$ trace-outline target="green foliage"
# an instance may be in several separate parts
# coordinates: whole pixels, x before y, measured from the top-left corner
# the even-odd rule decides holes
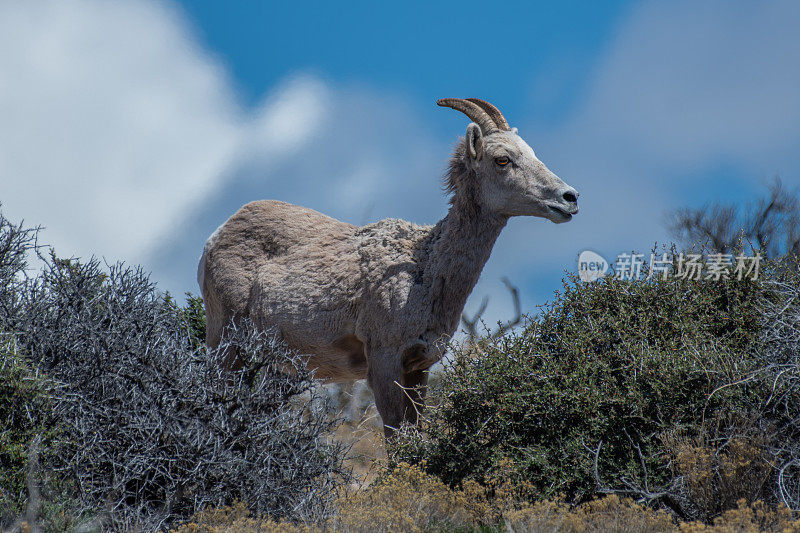
[[[635,496],[646,501],[659,500],[683,516],[698,516],[697,506],[681,504],[686,498],[678,484],[685,472],[676,471],[674,439],[703,437],[712,448],[721,447],[731,435],[765,434],[779,462],[782,454],[776,444],[800,437],[791,415],[800,403],[800,392],[796,386],[778,401],[773,393],[774,376],[759,349],[762,326],[762,303],[770,297],[769,283],[760,280],[685,280],[677,278],[630,281],[609,277],[588,285],[571,278],[564,282],[564,290],[519,332],[457,353],[452,364],[444,369],[432,397],[439,405],[429,411],[422,433],[412,431],[395,448],[396,459],[424,463],[426,470],[454,486],[472,479],[483,483],[501,471],[533,499],[563,496],[572,501],[586,501],[600,490]],[[771,494],[757,493],[747,496],[773,499]],[[798,377],[796,364],[788,370]]]
[[[188,343],[188,347],[192,349],[200,349],[205,345],[206,325],[206,320],[203,300],[201,296],[196,296],[189,292],[185,292],[186,303],[183,307],[179,305],[169,292],[166,292],[163,297],[166,304],[176,315],[179,323],[179,327],[186,337]]]
[[[49,402],[45,383],[31,372],[10,342],[0,346],[0,464],[4,465],[0,470],[0,523],[7,523],[8,519],[17,515],[23,510],[28,495],[26,486],[29,448],[38,435],[43,440],[45,445],[51,441],[54,434],[52,427],[48,428],[46,417]]]
[[[194,348],[199,348],[204,344],[206,332],[206,320],[204,307],[202,297],[193,295],[187,291],[186,296],[187,304],[179,309],[180,315],[183,322],[188,331],[189,338]]]

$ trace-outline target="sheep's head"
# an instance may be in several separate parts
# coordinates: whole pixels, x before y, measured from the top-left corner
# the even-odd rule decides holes
[[[536,216],[546,218],[556,223],[568,222],[578,211],[577,198],[579,193],[560,179],[539,160],[532,149],[517,133],[516,128],[511,129],[499,110],[490,103],[475,98],[463,99],[450,98],[438,100],[438,105],[453,108],[466,114],[473,122],[468,125],[465,139],[466,163],[478,179],[477,188],[480,202],[489,209],[505,216]]]

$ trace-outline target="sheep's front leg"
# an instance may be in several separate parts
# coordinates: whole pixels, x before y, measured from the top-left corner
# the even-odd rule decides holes
[[[404,407],[404,392],[401,386],[402,380],[402,366],[399,355],[393,350],[369,349],[367,360],[368,367],[367,374],[367,382],[374,396],[377,409],[382,419],[385,436],[390,439],[403,422]]]
[[[391,437],[404,421],[416,425],[418,418],[418,413],[422,410],[428,378],[428,370],[405,370],[401,356],[393,351],[369,350],[367,380],[375,399],[376,406],[384,424],[384,432],[387,438]]]
[[[403,388],[403,420],[412,424],[416,424],[418,419],[419,413],[423,410],[428,379],[429,374],[428,370],[414,370],[409,372],[404,373],[402,382]]]

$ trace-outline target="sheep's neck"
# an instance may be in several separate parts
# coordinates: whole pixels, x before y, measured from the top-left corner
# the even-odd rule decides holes
[[[500,233],[509,218],[486,212],[478,208],[470,199],[456,196],[447,216],[435,226],[434,231],[439,233],[432,246],[429,265],[432,276],[432,311],[435,329],[443,334],[452,335],[458,326],[463,308],[469,295],[474,287]]]

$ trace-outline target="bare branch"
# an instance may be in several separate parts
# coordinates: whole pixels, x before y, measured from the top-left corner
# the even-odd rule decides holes
[[[486,334],[486,339],[495,339],[503,335],[514,327],[520,324],[522,319],[521,305],[518,288],[512,284],[506,277],[502,277],[502,281],[511,294],[514,307],[514,316],[509,320],[503,323],[500,323],[496,329]],[[464,313],[462,313],[462,323],[468,336],[467,343],[474,344],[480,335],[477,328],[482,316],[486,309],[488,304],[488,297],[484,297],[478,310],[471,319]]]
[[[246,320],[231,324],[219,350],[209,350],[193,341],[175,304],[160,294],[142,271],[114,264],[106,270],[95,259],[83,264],[55,259],[48,262],[41,276],[25,287],[22,309],[15,320],[20,352],[28,354],[34,367],[43,370],[53,381],[54,413],[65,433],[49,469],[70,474],[85,502],[99,508],[108,507],[109,527],[115,529],[158,530],[207,506],[224,505],[238,499],[259,513],[297,518],[329,514],[338,484],[349,477],[342,465],[343,446],[325,438],[338,420],[309,407],[325,398],[299,355],[289,350],[273,331],[259,332]],[[238,351],[244,366],[233,374],[222,369],[221,360],[228,349]]]
[[[520,323],[522,318],[521,307],[518,288],[510,283],[510,282],[506,277],[502,277],[502,281],[511,293],[515,310],[514,317],[508,321],[499,325],[497,329],[490,336],[490,338],[496,338],[501,336]]]
[[[796,191],[791,191],[784,188],[780,179],[776,178],[770,186],[767,197],[751,203],[741,210],[735,205],[709,204],[697,209],[684,208],[674,211],[668,218],[668,228],[675,238],[689,245],[696,244],[704,244],[721,253],[731,253],[742,248],[745,243],[749,245],[751,253],[758,251],[765,257],[772,258],[800,252],[800,231],[797,226],[800,219],[800,200]]]
[[[482,300],[481,304],[471,320],[465,313],[462,313],[462,323],[467,331],[469,341],[472,342],[478,337],[477,326],[481,318],[487,307],[489,299],[486,295]]]

